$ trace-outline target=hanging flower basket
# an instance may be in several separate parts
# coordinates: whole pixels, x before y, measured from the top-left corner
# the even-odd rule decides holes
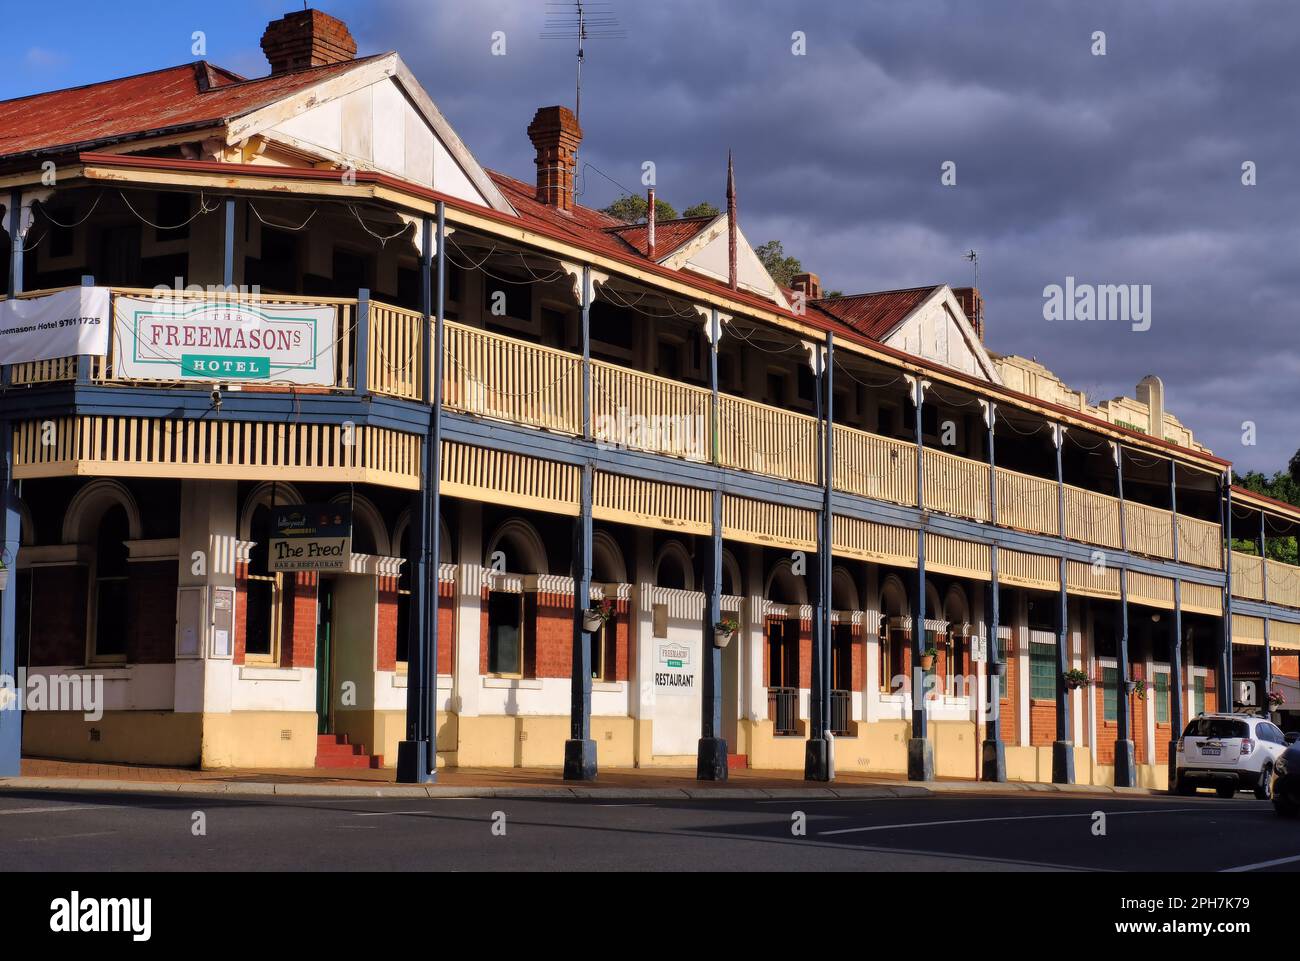
[[[1266,697],[1268,707],[1270,711],[1278,710],[1285,702],[1285,697],[1280,690],[1276,689],[1267,692]]]
[[[613,608],[608,600],[602,600],[596,606],[583,610],[583,629],[588,633],[598,633],[613,615]]]
[[[936,648],[930,647],[924,651],[920,659],[922,669],[929,672],[933,667],[938,653]]]
[[[1070,690],[1076,690],[1086,685],[1089,679],[1086,673],[1082,670],[1076,668],[1066,671],[1063,676],[1066,686]]]
[[[724,618],[715,624],[714,642],[716,647],[721,649],[726,648],[740,627],[739,622],[734,619]]]

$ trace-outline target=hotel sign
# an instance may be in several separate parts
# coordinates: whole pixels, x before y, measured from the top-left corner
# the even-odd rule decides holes
[[[15,364],[83,355],[103,356],[107,351],[108,340],[110,292],[107,288],[76,287],[45,296],[23,299],[12,298],[0,302],[0,364]]]
[[[269,546],[269,568],[275,571],[347,571],[351,558],[351,509],[348,505],[325,504],[321,505],[294,505],[273,508]]]
[[[130,379],[277,383],[332,386],[335,382],[336,310],[331,306],[292,305],[272,303],[118,297],[115,302],[116,353],[113,365],[116,375]]]

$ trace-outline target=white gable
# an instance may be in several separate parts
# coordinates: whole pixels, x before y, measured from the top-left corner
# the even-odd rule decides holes
[[[461,199],[504,211],[514,211],[398,57],[394,54],[366,63],[279,102],[249,114],[232,124],[228,135],[232,141],[258,135],[296,151],[365,170],[378,170]]]
[[[728,216],[724,213],[715,218],[708,226],[680,248],[659,261],[662,265],[675,269],[685,269],[726,284],[729,280],[729,259]],[[737,229],[737,284],[739,288],[785,307],[789,306],[783,294],[745,238],[742,231]]]
[[[1001,378],[952,291],[946,286],[941,286],[882,339],[886,345],[950,368],[1000,384]]]

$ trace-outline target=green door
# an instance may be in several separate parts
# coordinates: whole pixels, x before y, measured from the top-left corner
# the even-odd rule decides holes
[[[316,650],[317,687],[316,706],[318,717],[318,733],[325,734],[332,733],[332,606],[333,594],[331,581],[321,579],[318,592]]]

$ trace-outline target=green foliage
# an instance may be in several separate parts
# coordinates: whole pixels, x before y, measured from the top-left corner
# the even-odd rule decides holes
[[[1261,472],[1251,471],[1239,477],[1236,482],[1241,486],[1256,493],[1300,507],[1300,480],[1296,476],[1300,467],[1300,451],[1292,457],[1287,471],[1278,471],[1270,477]],[[1267,555],[1271,558],[1293,564],[1300,563],[1296,537],[1270,537],[1266,535]],[[1251,530],[1252,537],[1240,539],[1234,538],[1234,549],[1249,554],[1258,554],[1257,532]]]
[[[619,219],[629,224],[643,222],[646,218],[648,206],[647,201],[644,197],[637,195],[625,195],[604,208],[602,212]],[[670,220],[679,218],[675,208],[661,198],[656,198],[656,220]]]
[[[707,201],[703,201],[685,209],[682,215],[683,218],[707,217],[715,217],[720,214],[720,210],[713,204]]]
[[[786,256],[781,242],[777,240],[772,240],[755,248],[755,252],[766,268],[768,272],[777,283],[785,287],[790,287],[794,276],[804,271],[800,260],[792,256]]]

